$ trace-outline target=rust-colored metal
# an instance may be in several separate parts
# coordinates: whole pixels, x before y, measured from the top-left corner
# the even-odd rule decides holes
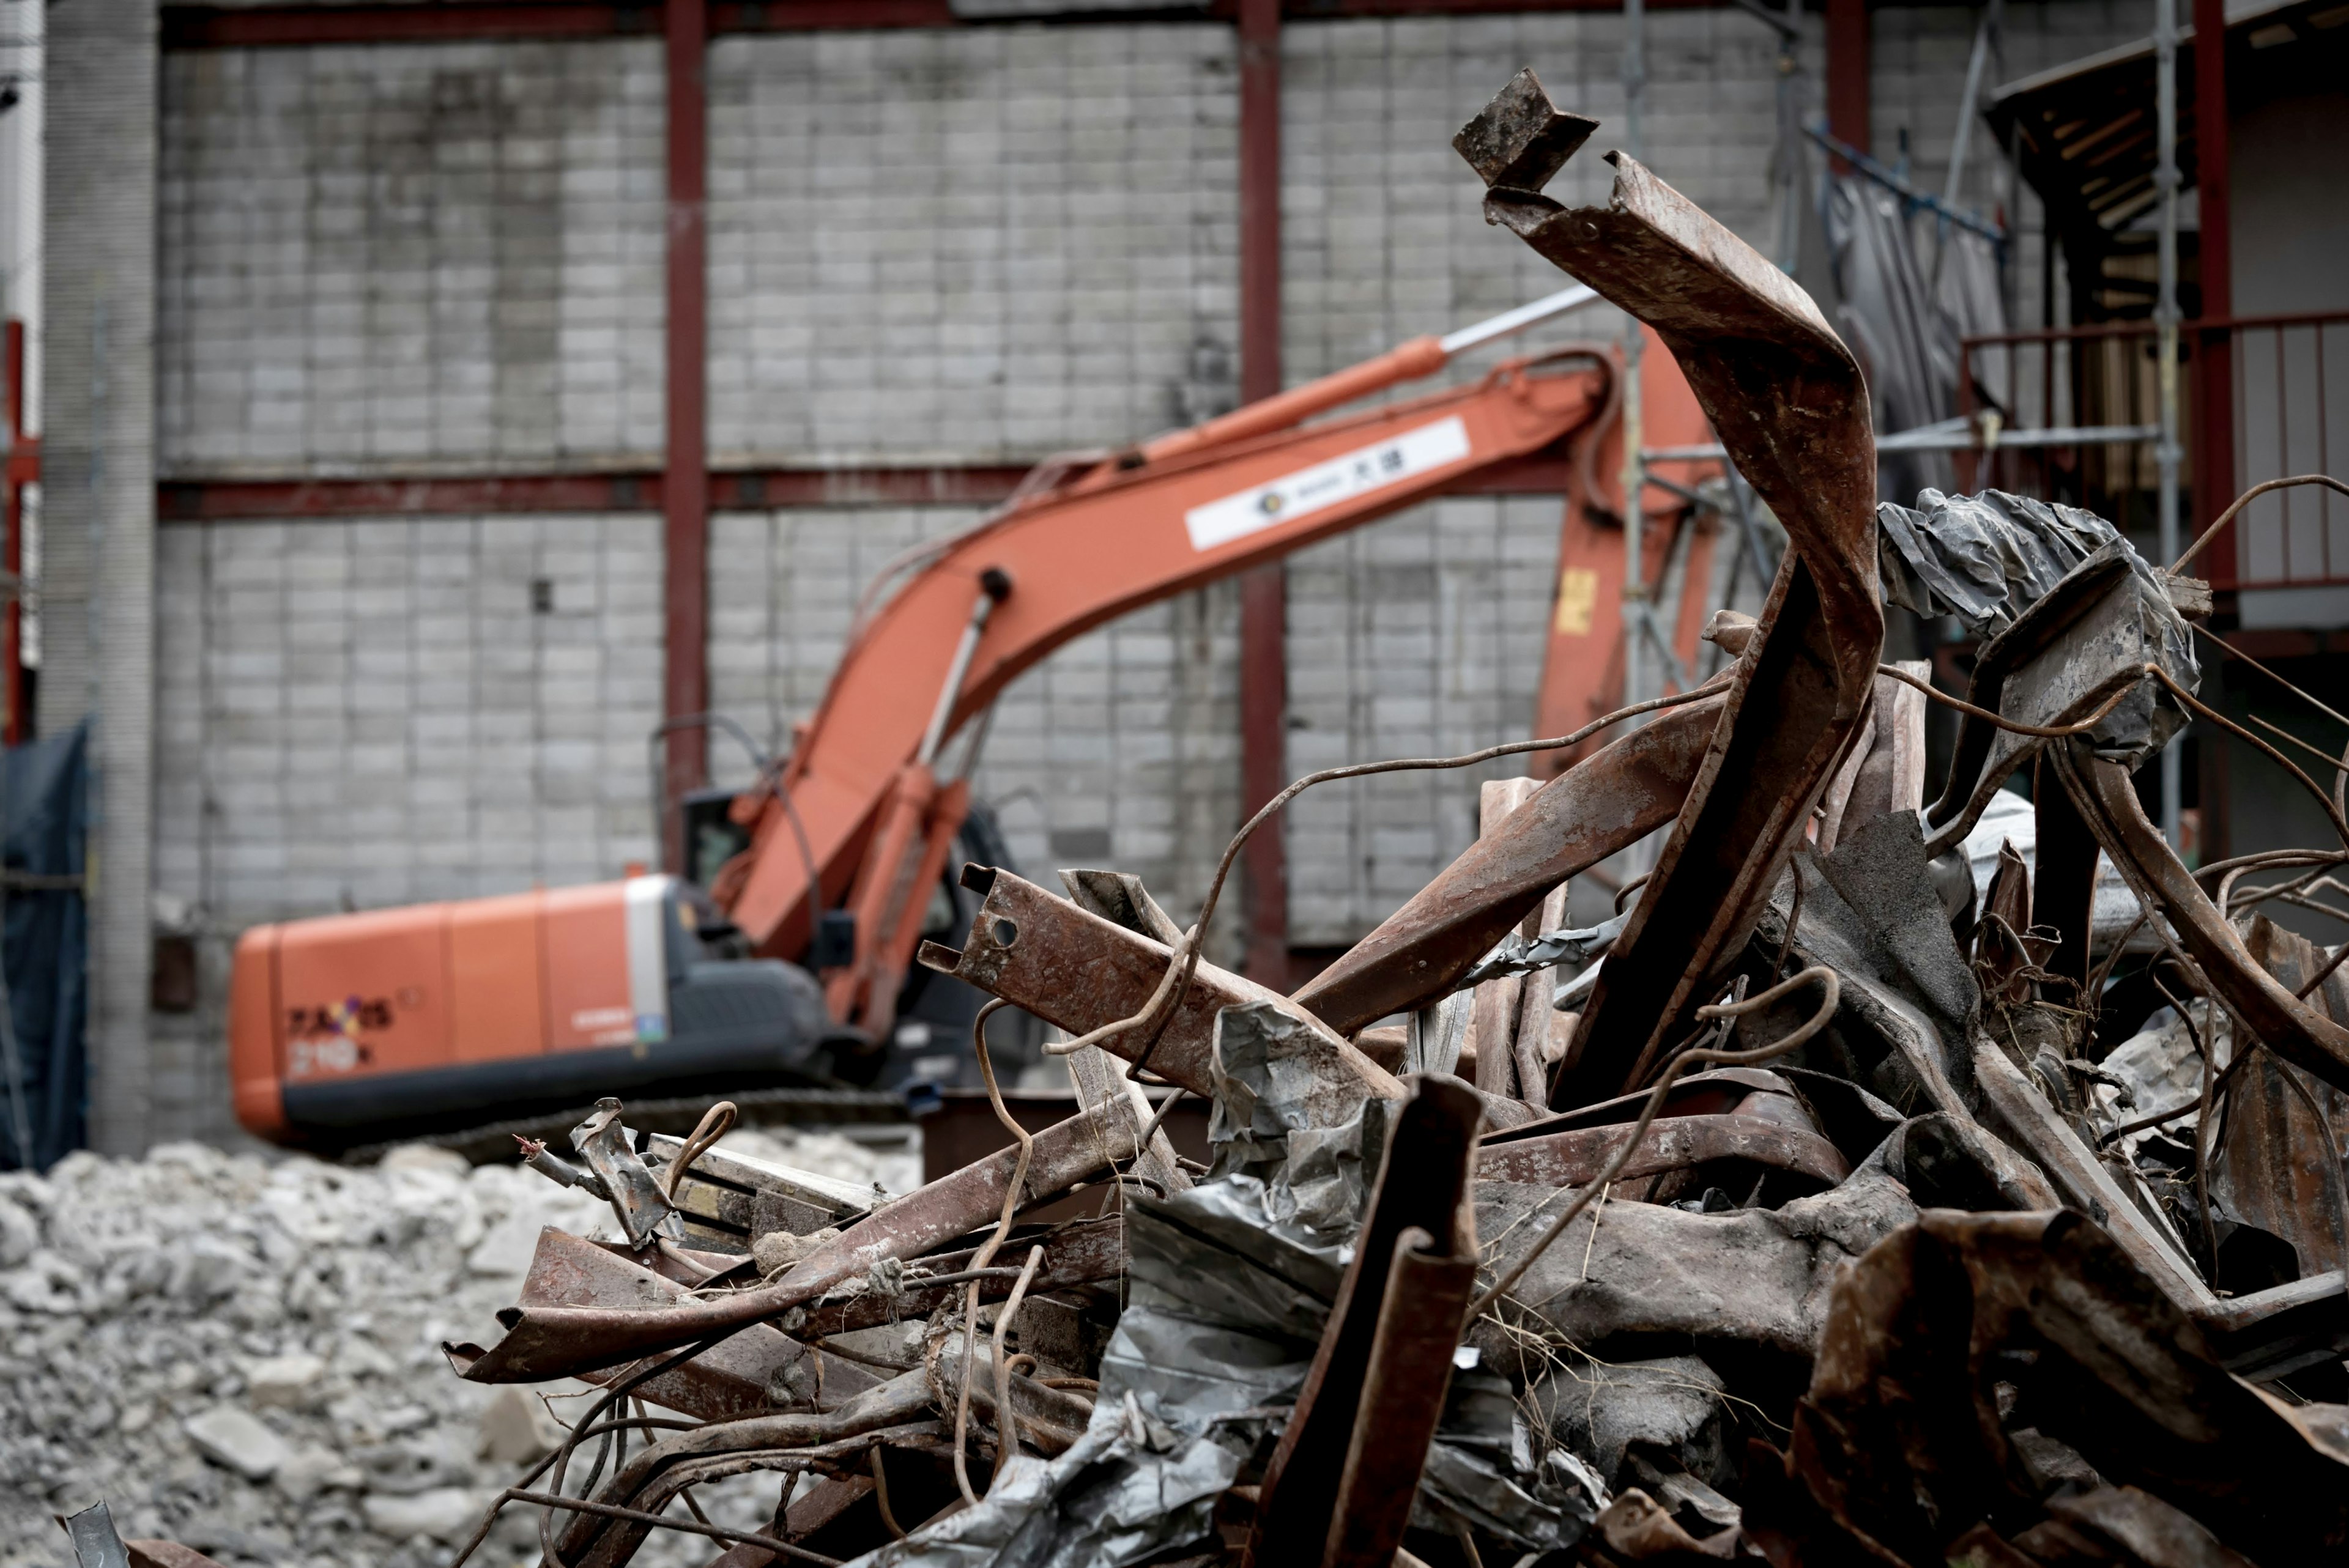
[[[1463,1318],[1474,1290],[1479,1260],[1472,1239],[1439,1238],[1413,1226],[1398,1237],[1387,1279],[1322,1559],[1325,1568],[1387,1568],[1393,1561],[1414,1502],[1430,1441],[1443,1412]]]
[[[2349,1095],[2327,1083],[2293,1082],[2300,1070],[2262,1052],[2243,1066],[2230,1087],[2219,1143],[2223,1155],[2218,1178],[2235,1218],[2279,1235],[2294,1248],[2302,1277],[2349,1264],[2344,1247],[2349,1215],[2344,1209],[2342,1133],[2349,1125]],[[2325,956],[2305,938],[2256,914],[2244,934],[2247,952],[2282,985],[2296,995],[2323,966]],[[2336,968],[2310,996],[2309,1004],[2336,1023],[2349,1016],[2349,977]]]
[[[2126,767],[2096,758],[2080,738],[2074,738],[2051,751],[2091,830],[2146,904],[2164,911],[2183,945],[2204,972],[2218,995],[2270,1049],[2337,1088],[2349,1089],[2349,1029],[2301,1001],[2254,960],[2233,928],[2208,897],[2143,810]]]
[[[1142,1012],[1166,975],[1172,954],[1166,945],[1113,923],[1007,872],[974,866],[965,868],[962,885],[985,895],[962,950],[925,943],[921,962],[1019,1006],[1076,1036]],[[1268,988],[1202,961],[1154,1048],[1146,1031],[1135,1029],[1103,1042],[1103,1048],[1132,1062],[1149,1047],[1148,1067],[1169,1081],[1206,1097],[1214,1091],[1211,1055],[1216,1016],[1226,1007],[1263,1001],[1304,1022],[1321,1043],[1334,1085],[1350,1078],[1379,1098],[1401,1098],[1402,1084],[1312,1015]]]
[[[726,1461],[782,1450],[817,1449],[891,1429],[921,1423],[934,1415],[929,1380],[916,1370],[868,1388],[832,1411],[770,1415],[709,1425],[671,1434],[634,1453],[597,1495],[597,1501],[657,1513],[684,1486],[740,1471]],[[581,1513],[564,1532],[563,1560],[584,1568],[607,1568],[626,1562],[652,1527],[640,1522]],[[769,1467],[749,1462],[739,1470]]]
[[[806,1354],[805,1347],[773,1327],[751,1326],[702,1355],[637,1387],[636,1394],[647,1401],[706,1420],[727,1420],[772,1410],[769,1388]],[[516,1300],[520,1306],[598,1307],[634,1311],[672,1307],[688,1298],[688,1287],[639,1265],[599,1243],[550,1228],[542,1231],[534,1257]],[[850,1391],[872,1382],[870,1376],[853,1368],[847,1375]],[[610,1374],[590,1371],[585,1380],[604,1382]]]
[[[1407,1232],[1421,1232],[1439,1256],[1467,1261],[1471,1285],[1476,1252],[1473,1215],[1466,1207],[1481,1101],[1464,1084],[1430,1078],[1398,1110],[1379,1181],[1310,1370],[1265,1475],[1245,1562],[1264,1568],[1320,1560],[1343,1522],[1336,1512],[1349,1470],[1375,1462],[1391,1481],[1408,1467],[1410,1485],[1403,1489],[1405,1512],[1434,1427],[1433,1414],[1413,1426],[1365,1402],[1375,1367],[1383,1388],[1405,1365],[1436,1376],[1425,1364],[1430,1336],[1442,1339],[1441,1376],[1447,1377],[1467,1298],[1461,1295],[1450,1320],[1433,1334],[1424,1321],[1402,1319],[1381,1343],[1383,1310]],[[1357,1432],[1367,1427],[1384,1449],[1375,1460],[1353,1460]]]
[[[1636,1084],[1671,1041],[1687,1033],[1702,994],[1744,943],[1869,700],[1884,634],[1876,560],[1876,462],[1867,390],[1856,361],[1806,294],[1768,262],[1627,155],[1616,152],[1613,195],[1608,205],[1573,211],[1532,191],[1495,186],[1486,196],[1485,216],[1651,326],[1672,352],[1734,464],[1787,529],[1792,546],[1733,681],[1710,747],[1655,871],[1585,1011],[1559,1081],[1563,1104],[1600,1098]],[[1495,117],[1566,119],[1540,93],[1505,95],[1470,127]]]
[[[1754,1117],[1732,1114],[1683,1116],[1654,1121],[1615,1181],[1626,1181],[1723,1160],[1738,1160],[1808,1178],[1825,1187],[1840,1181],[1850,1173],[1849,1164],[1833,1144],[1816,1133]],[[1481,1151],[1477,1164],[1478,1178],[1557,1186],[1585,1186],[1608,1166],[1632,1129],[1628,1125],[1572,1130],[1493,1145]]]
[[[1557,883],[1667,824],[1680,812],[1728,699],[1725,694],[1661,712],[1652,722],[1609,744],[1549,782],[1322,974],[1297,992],[1293,1000],[1340,1033],[1349,1035],[1391,1013],[1409,1010],[1445,993]]]
[[[1007,1149],[897,1200],[759,1289],[655,1311],[597,1307],[515,1307],[500,1315],[508,1335],[494,1346],[443,1346],[459,1375],[476,1382],[531,1382],[592,1372],[650,1354],[740,1331],[817,1297],[887,1260],[916,1257],[997,1221],[1019,1152]],[[1130,1103],[1121,1098],[1035,1134],[1024,1195],[1030,1202],[1051,1196],[1135,1155],[1136,1125]]]
[[[1112,1216],[1081,1222],[1038,1239],[1046,1253],[1029,1288],[1031,1295],[1072,1286],[1117,1279],[1127,1266],[1122,1218]],[[968,1285],[924,1287],[916,1277],[907,1276],[903,1295],[890,1296],[871,1293],[809,1307],[806,1321],[797,1333],[813,1338],[924,1317],[943,1305],[962,1303]],[[933,1276],[958,1273],[971,1266],[977,1248],[923,1257],[921,1266]],[[996,1276],[978,1280],[981,1303],[1003,1300],[1009,1293],[1015,1270],[1005,1268]]]

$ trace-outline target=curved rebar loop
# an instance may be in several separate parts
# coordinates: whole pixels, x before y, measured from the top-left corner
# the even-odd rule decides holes
[[[1006,1354],[1006,1336],[1045,1253],[1042,1245],[1033,1245],[1004,1306],[999,1311],[991,1338],[991,1357],[997,1401],[998,1453],[989,1481],[990,1493],[1019,1446],[1017,1422],[1011,1401],[1011,1371]],[[973,1369],[967,1356],[964,1366],[962,1398],[967,1402]]]
[[[739,1119],[738,1108],[731,1100],[718,1100],[707,1109],[670,1165],[664,1187],[664,1194],[674,1206],[677,1188],[691,1164],[732,1130]]]
[[[909,1533],[895,1520],[890,1502],[881,1445],[876,1444],[868,1450],[869,1468],[874,1485],[874,1494],[880,1520],[892,1537],[903,1541]]]
[[[1102,1026],[1075,1039],[1044,1047],[1048,1054],[1068,1055],[1089,1045],[1100,1045],[1138,1027],[1148,1026],[1154,1032],[1133,1065],[1144,1066],[1195,975],[1206,937],[1233,864],[1254,832],[1300,793],[1322,783],[1394,771],[1454,769],[1510,755],[1566,748],[1628,718],[1709,697],[1727,688],[1734,676],[1734,667],[1690,690],[1625,707],[1602,717],[1564,737],[1501,744],[1471,753],[1442,758],[1406,758],[1350,765],[1321,770],[1293,781],[1250,817],[1229,841],[1209,885],[1197,920],[1171,951],[1168,971],[1139,1012]]]
[[[616,1378],[537,1473],[543,1473],[547,1464],[555,1470],[551,1485],[557,1494],[562,1493],[571,1457],[591,1429],[606,1434],[583,1487],[583,1496],[592,1492],[609,1458],[615,1436],[624,1440],[621,1458],[625,1458],[625,1429],[633,1423],[625,1420],[595,1425],[616,1404],[625,1408],[625,1398],[642,1384],[700,1356],[741,1330],[730,1328],[707,1337],[664,1359],[657,1360]],[[546,1511],[540,1518],[540,1537],[545,1568],[569,1568],[554,1541],[553,1514]],[[479,1533],[485,1536],[498,1505],[493,1505],[490,1519],[485,1520]]]
[[[1010,1116],[1003,1101],[985,1038],[985,1027],[988,1018],[1009,1004],[1001,998],[992,998],[979,1009],[972,1026],[974,1048],[990,1103],[1000,1123],[1014,1136],[1019,1149],[997,1228],[975,1253],[968,1266],[974,1270],[988,1267],[1014,1222],[1032,1153],[1033,1137]],[[954,1470],[957,1485],[967,1503],[976,1506],[978,1499],[968,1478],[966,1450],[972,1364],[975,1355],[980,1283],[976,1277],[968,1284],[964,1316],[963,1375],[956,1408]]]
[[[1759,1010],[1815,980],[1823,987],[1819,1010],[1796,1029],[1767,1046],[1744,1051],[1701,1047],[1682,1052],[1666,1063],[1630,1133],[1603,1171],[1586,1182],[1571,1202],[1504,1274],[1471,1302],[1464,1321],[1473,1321],[1514,1286],[1535,1261],[1567,1231],[1596,1195],[1609,1187],[1638,1149],[1672,1085],[1685,1068],[1693,1064],[1752,1066],[1783,1057],[1815,1037],[1833,1016],[1840,1002],[1840,979],[1831,968],[1816,965],[1743,1002],[1700,1006],[1695,1018],[1703,1022],[1743,1016]]]
[[[2333,798],[2321,789],[2309,775],[2277,748],[2198,698],[2159,665],[2149,663],[2144,666],[2147,673],[2165,686],[2180,702],[2214,724],[2250,743],[2292,774],[2310,792],[2323,809],[2344,848],[2349,850],[2349,818],[2336,809]]]
[[[2089,732],[2129,695],[2133,686],[2122,686],[2087,717],[2075,724],[2060,726],[2033,726],[2015,721],[1941,691],[1924,679],[1889,664],[1878,663],[1878,673],[1919,689],[1932,700],[2010,732],[2042,738],[2063,738]]]
[[[591,1437],[604,1436],[607,1446],[614,1431],[633,1427],[691,1429],[705,1423],[655,1418],[621,1418],[607,1421],[598,1419],[634,1387],[704,1352],[731,1335],[731,1330],[688,1347],[665,1361],[621,1379],[566,1434],[564,1441],[531,1469],[517,1485],[525,1486],[558,1465],[564,1466],[579,1443]],[[503,1495],[493,1501],[450,1568],[457,1568],[481,1545],[506,1502],[522,1499]],[[553,1568],[564,1568],[559,1553],[553,1549],[549,1516],[541,1516],[541,1543]],[[559,1470],[553,1484],[559,1492],[564,1477]],[[596,1470],[599,1474],[603,1458],[599,1456]]]
[[[2251,501],[2264,493],[2287,487],[2313,484],[2323,485],[2349,496],[2349,485],[2324,474],[2304,474],[2271,480],[2253,486],[2237,498],[2201,535],[2197,538],[2168,567],[2166,574],[2174,577]]]

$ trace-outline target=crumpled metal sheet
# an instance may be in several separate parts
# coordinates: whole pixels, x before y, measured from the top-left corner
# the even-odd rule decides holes
[[[1746,1345],[1795,1358],[1809,1358],[1825,1323],[1833,1283],[1846,1265],[1916,1216],[1916,1205],[1878,1161],[1870,1161],[1837,1188],[1769,1210],[1739,1210],[1708,1216],[1655,1204],[1615,1201],[1593,1205],[1531,1267],[1499,1309],[1513,1326],[1544,1332],[1598,1354],[1612,1340],[1680,1336]],[[1484,1181],[1476,1194],[1478,1234],[1494,1238],[1489,1264],[1505,1268],[1568,1198],[1549,1187]],[[1473,1325],[1469,1338],[1489,1366],[1524,1377],[1539,1369],[1519,1335],[1486,1317]]]
[[[1213,1037],[1214,1097],[1208,1135],[1216,1155],[1209,1179],[1245,1174],[1261,1183],[1267,1223],[1322,1231],[1358,1224],[1384,1144],[1392,1102],[1362,1091],[1343,1096],[1350,1107],[1332,1100],[1317,1033],[1279,1006],[1259,1002],[1225,1008],[1216,1017]]]
[[[1886,599],[1928,617],[1953,614],[1979,636],[1990,637],[2006,630],[2083,562],[2105,549],[2119,551],[2127,563],[2126,585],[2114,589],[2130,600],[2131,614],[2112,618],[2106,634],[2117,640],[2111,656],[2122,663],[2157,662],[2190,691],[2199,687],[2190,630],[2170,599],[2158,570],[2136,552],[2113,523],[2086,511],[1996,490],[1954,497],[1929,488],[1920,492],[1917,510],[1885,501],[1878,507],[1879,564]],[[2147,682],[2093,731],[2098,755],[2134,763],[2160,749],[2190,717],[2166,689]],[[2065,662],[2077,663],[2081,650],[2066,648]]]
[[[854,1561],[856,1568],[1123,1568],[1210,1538],[1216,1501],[1237,1475],[1243,1455],[1211,1439],[1183,1436],[1140,1415],[1132,1405],[1104,1398],[1082,1439],[1055,1460],[1016,1457],[979,1503]]]

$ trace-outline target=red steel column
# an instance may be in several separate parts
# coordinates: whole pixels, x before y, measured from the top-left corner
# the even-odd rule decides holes
[[[1280,322],[1280,0],[1239,0],[1240,391],[1245,402],[1278,394],[1282,387]],[[1285,571],[1278,562],[1252,570],[1240,578],[1240,684],[1242,812],[1250,816],[1286,784]],[[1259,830],[1244,851],[1247,976],[1284,992],[1288,988],[1288,911],[1284,837],[1278,820]]]
[[[1865,0],[1825,0],[1826,101],[1829,134],[1864,151],[1870,151],[1870,25]]]
[[[705,63],[708,31],[705,0],[667,0],[666,469],[663,485],[665,561],[665,716],[673,718],[707,710],[707,531],[709,483],[706,446],[707,363],[706,121]],[[671,800],[706,780],[706,735],[697,728],[671,732],[667,740],[664,789]],[[683,870],[681,843],[670,830],[663,853],[672,869]]]
[[[2195,181],[2199,197],[2199,264],[2203,319],[2219,319],[2232,315],[2229,110],[2226,77],[2224,0],[2194,0],[2194,122],[2197,148]],[[2199,334],[2195,342],[2197,449],[2193,513],[2199,532],[2232,501],[2235,492],[2231,334]],[[2206,549],[2192,570],[2220,586],[2231,586],[2239,577],[2232,525]]]

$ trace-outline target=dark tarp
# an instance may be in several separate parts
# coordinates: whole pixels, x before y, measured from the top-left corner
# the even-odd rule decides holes
[[[0,1056],[0,1168],[47,1168],[85,1141],[88,949],[86,903],[79,887],[7,889],[0,952],[7,989],[10,1058]],[[37,877],[80,877],[84,872],[88,820],[86,727],[78,727],[63,736],[32,741],[7,750],[5,758],[5,864],[8,872]]]

